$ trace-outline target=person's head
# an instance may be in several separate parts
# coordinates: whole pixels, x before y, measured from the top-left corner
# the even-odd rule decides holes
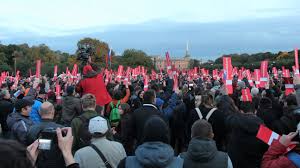
[[[200,121],[200,119],[193,123],[195,124],[192,125],[191,132],[191,137],[193,138],[197,137],[202,138],[206,138],[213,139],[214,135],[213,130],[211,125],[208,121],[201,119]]]
[[[119,89],[115,89],[113,92],[113,99],[117,100],[121,100],[122,96],[122,91]]]
[[[258,95],[259,93],[259,89],[255,87],[254,86],[251,90],[251,95],[254,97]]]
[[[289,94],[286,98],[285,100],[288,107],[289,106],[297,106],[297,102],[296,97],[294,94]]]
[[[143,100],[144,94],[145,92],[142,90],[141,89],[138,93],[138,97]]]
[[[24,116],[29,116],[29,112],[30,113],[32,108],[31,107],[33,104],[33,102],[29,100],[25,99],[18,99],[15,103],[15,108],[16,112],[17,112]]]
[[[100,116],[98,116],[90,119],[88,129],[90,134],[91,134],[93,138],[98,138],[105,137],[106,135],[109,131],[110,126],[109,125],[108,121],[104,118]]]
[[[53,119],[55,114],[55,109],[52,103],[48,102],[44,102],[41,106],[39,112],[40,115],[42,119]]]
[[[267,97],[263,97],[263,99],[262,97],[259,103],[259,108],[267,109],[271,109],[272,107],[272,100],[271,99]]]
[[[238,81],[237,86],[237,90],[240,90],[245,88],[246,86],[244,81]]]
[[[146,122],[144,128],[142,142],[153,142],[157,141],[169,144],[170,139],[169,134],[169,130],[168,126],[163,119],[158,116],[151,116]]]
[[[120,115],[122,115],[130,112],[130,105],[126,103],[122,103],[124,104],[120,104],[118,108]]]
[[[11,98],[9,91],[6,89],[4,89],[0,91],[0,101],[2,99],[6,99],[7,100]]]
[[[151,89],[152,89],[157,92],[159,92],[159,90],[160,90],[158,85],[157,84],[153,84],[152,86],[151,84]]]
[[[150,89],[151,90],[148,90],[144,93],[143,98],[143,103],[146,104],[155,104],[156,102],[155,103],[156,99],[156,95],[155,91]]]
[[[241,112],[246,113],[256,113],[255,107],[254,103],[247,101],[246,102],[242,101],[240,105],[240,108]]]
[[[32,168],[34,167],[31,161],[32,159],[26,148],[22,145],[16,141],[10,140],[0,140],[0,155],[3,157],[0,157],[0,168]]]
[[[230,114],[237,112],[238,112],[238,108],[236,107],[235,103],[231,97],[227,95],[223,95],[221,96],[216,100],[218,100],[216,105],[219,110],[225,113]]]
[[[213,97],[210,93],[209,91],[205,91],[203,95],[201,97],[201,104],[204,105],[209,106],[213,106]]]
[[[66,92],[68,96],[72,96],[76,93],[75,92],[74,86],[69,86],[66,88]]]
[[[45,99],[47,93],[46,93],[44,88],[40,89],[40,90],[38,94],[38,97],[42,99]]]
[[[95,110],[96,106],[96,97],[92,94],[86,94],[82,96],[81,101],[83,111],[91,110]]]

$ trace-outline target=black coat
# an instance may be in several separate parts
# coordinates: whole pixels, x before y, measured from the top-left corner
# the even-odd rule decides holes
[[[211,123],[213,129],[214,135],[214,139],[216,142],[218,150],[219,150],[223,151],[224,149],[226,136],[226,132],[225,123],[226,115],[222,112],[216,109],[209,119],[208,122]],[[191,132],[191,128],[195,121],[197,121],[199,118],[197,111],[194,109],[193,109],[190,114],[190,116],[188,122],[188,126],[187,131],[189,132],[189,136]],[[208,113],[211,109],[212,108],[206,108],[204,105],[203,107],[201,104],[199,108],[202,114],[203,118],[205,118]]]
[[[237,114],[233,114],[227,117],[226,124],[227,128],[231,131],[230,137],[227,148],[228,149],[228,153],[233,163],[233,167],[242,168],[255,168],[260,167],[261,160],[264,154],[268,148],[268,145],[264,143],[255,137],[259,128],[260,124],[263,124],[263,121],[258,117],[253,114],[243,114],[239,113]]]
[[[14,107],[14,106],[11,100],[2,99],[1,101],[0,99],[0,122],[3,134],[5,135],[7,134],[9,129],[6,122],[8,114],[9,114],[13,111]]]
[[[133,137],[137,140],[137,145],[143,144],[142,143],[142,138],[143,134],[144,126],[146,122],[151,116],[156,115],[160,116],[163,120],[164,119],[162,114],[159,111],[154,105],[146,105],[144,104],[143,106],[139,108],[134,111],[130,121],[130,125]]]

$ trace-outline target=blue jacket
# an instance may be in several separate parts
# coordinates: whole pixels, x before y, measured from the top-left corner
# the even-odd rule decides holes
[[[42,100],[38,98],[38,99],[34,101],[34,103],[32,107],[32,109],[30,113],[30,119],[34,122],[32,123],[37,124],[41,122],[41,117],[39,113],[40,108],[42,104]]]
[[[168,102],[168,106],[162,110],[162,112],[165,118],[168,120],[172,117],[174,109],[175,109],[178,98],[177,94],[175,93],[174,92]]]

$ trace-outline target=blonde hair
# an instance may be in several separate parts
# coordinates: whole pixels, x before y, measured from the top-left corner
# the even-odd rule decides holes
[[[83,110],[91,109],[92,108],[94,109],[96,106],[96,97],[92,94],[86,94],[82,96],[81,101]]]

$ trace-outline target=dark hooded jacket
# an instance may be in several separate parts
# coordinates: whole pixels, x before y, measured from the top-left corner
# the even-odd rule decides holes
[[[73,96],[65,96],[64,98],[63,96],[62,107],[62,123],[67,126],[70,126],[72,119],[76,117],[77,116],[81,115],[83,113],[82,111],[80,99],[77,98]]]
[[[146,142],[141,145],[137,148],[135,152],[135,156],[131,156],[126,158],[127,159],[122,160],[118,166],[118,168],[142,168],[146,167],[157,168],[182,168],[183,164],[183,160],[181,158],[175,157],[174,156],[174,151],[171,146],[162,142]]]
[[[260,124],[263,124],[263,121],[258,117],[253,114],[249,113],[243,114],[239,113],[237,114],[233,114],[228,117],[226,123],[227,128],[231,131],[230,138],[228,142],[228,153],[233,164],[233,167],[242,168],[255,168],[260,167],[261,160],[264,153],[268,148],[268,146],[258,139],[256,137]]]
[[[12,139],[15,139],[22,143],[26,145],[28,144],[27,141],[27,135],[30,128],[33,124],[33,123],[29,118],[29,117],[22,116],[21,114],[17,112],[12,112],[14,113],[9,114],[7,119],[7,123],[12,135]]]
[[[0,122],[2,130],[2,133],[5,135],[8,131],[9,130],[6,122],[7,118],[8,115],[13,111],[14,107],[14,106],[11,100],[3,99],[1,99],[0,102],[0,111],[1,109],[0,116]]]
[[[189,145],[187,152],[183,153],[179,156],[184,159],[184,168],[208,168],[212,167],[217,168],[223,168],[232,167],[231,161],[230,161],[228,156],[226,153],[218,151],[216,145],[214,141],[209,139],[199,138],[198,139],[197,137],[192,139]]]

